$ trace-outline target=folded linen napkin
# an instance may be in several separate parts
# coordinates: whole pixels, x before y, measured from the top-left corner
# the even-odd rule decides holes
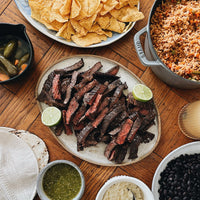
[[[38,173],[38,164],[35,156],[33,152],[29,146],[22,140],[15,135],[11,133],[3,131],[0,131],[0,200],[30,200],[34,198],[36,191],[36,181]]]

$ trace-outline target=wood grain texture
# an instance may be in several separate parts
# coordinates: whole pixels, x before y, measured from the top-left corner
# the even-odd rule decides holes
[[[137,22],[132,30],[124,37],[112,44],[104,47],[96,48],[76,48],[64,45],[51,39],[44,35],[32,26],[23,16],[18,9],[14,1],[8,0],[1,0],[0,15],[0,23],[25,24],[27,33],[30,38],[33,45],[35,55],[33,65],[30,71],[21,79],[12,83],[4,85],[0,85],[0,126],[4,126],[19,129],[27,130],[37,135],[44,140],[48,148],[50,155],[50,161],[61,159],[69,160],[77,164],[81,169],[85,177],[86,187],[82,200],[94,200],[98,191],[109,178],[120,175],[126,175],[138,178],[146,183],[151,188],[153,176],[158,165],[167,154],[176,148],[184,144],[193,141],[182,134],[178,126],[178,114],[180,110],[186,103],[200,99],[200,89],[190,90],[182,90],[173,88],[164,83],[155,76],[151,69],[142,65],[139,60],[133,42],[133,38],[136,32],[146,26],[150,10],[155,0],[140,0],[140,9],[146,17],[142,20]],[[126,67],[138,76],[144,83],[150,87],[153,92],[154,98],[159,110],[161,117],[162,130],[160,142],[153,152],[149,156],[137,163],[121,167],[105,167],[91,164],[76,157],[67,152],[55,139],[48,128],[41,123],[41,115],[35,99],[35,89],[38,79],[45,69],[59,59],[69,56],[78,54],[84,54],[99,55],[117,61]],[[145,35],[140,38],[144,44]],[[34,200],[40,200],[37,194]]]

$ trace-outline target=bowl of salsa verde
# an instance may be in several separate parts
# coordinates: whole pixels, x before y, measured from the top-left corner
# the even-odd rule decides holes
[[[72,162],[65,160],[56,160],[46,165],[40,173],[37,180],[37,192],[41,200],[80,200],[84,192],[85,188],[85,182],[84,177],[80,169],[77,165]]]

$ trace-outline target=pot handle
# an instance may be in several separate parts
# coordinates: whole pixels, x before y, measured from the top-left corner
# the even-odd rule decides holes
[[[140,39],[140,36],[146,32],[147,32],[147,28],[145,25],[145,27],[136,33],[134,37],[134,43],[136,51],[141,63],[145,66],[161,66],[162,64],[159,60],[153,61],[149,61],[146,56],[143,50]]]

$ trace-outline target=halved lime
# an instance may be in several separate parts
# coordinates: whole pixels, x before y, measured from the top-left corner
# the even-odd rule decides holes
[[[134,98],[139,101],[144,102],[146,102],[152,99],[153,95],[152,91],[151,90],[151,89],[146,86],[142,84],[137,84],[133,87],[133,91],[132,93]]]
[[[45,109],[44,110],[42,113],[41,120],[44,125],[49,126],[53,126],[57,125],[60,121],[62,117],[62,115],[61,111],[57,108],[52,106],[53,107],[48,107]]]

